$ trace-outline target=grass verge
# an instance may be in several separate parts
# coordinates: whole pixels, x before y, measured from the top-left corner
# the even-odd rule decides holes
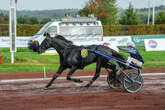
[[[10,50],[8,49],[1,49],[1,53],[4,59],[3,60],[4,64],[1,64],[0,67],[0,71],[1,73],[8,72],[32,72],[43,71],[43,67],[46,67],[46,70],[49,71],[53,71],[58,69],[59,65],[59,56],[57,55],[58,56],[53,55],[53,56],[40,55],[34,52],[33,52],[26,48],[18,48],[16,53],[15,54],[15,63],[13,64],[10,63]],[[137,48],[143,57],[144,59],[144,67],[161,67],[165,66],[165,51],[164,51],[146,52],[144,47],[137,47]],[[95,64],[92,64],[88,66],[84,69],[95,69]],[[120,53],[125,55],[126,56],[130,55],[121,51]]]

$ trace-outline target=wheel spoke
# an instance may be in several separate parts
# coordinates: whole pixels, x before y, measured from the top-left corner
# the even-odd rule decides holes
[[[134,86],[132,85],[129,86],[125,89],[129,89]]]
[[[142,82],[138,81],[134,82],[140,85],[142,85]]]
[[[128,79],[124,79],[126,82],[131,83],[133,83]]]

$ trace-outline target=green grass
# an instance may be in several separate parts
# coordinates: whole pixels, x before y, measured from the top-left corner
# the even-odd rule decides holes
[[[4,64],[1,64],[0,67],[0,71],[1,73],[8,72],[30,72],[43,71],[43,67],[46,67],[47,72],[48,71],[52,71],[57,70],[57,69],[59,66],[59,56],[50,56],[40,55],[25,48],[18,48],[16,53],[15,54],[15,63],[13,64],[11,64],[10,57],[10,50],[8,49],[2,49],[0,50],[2,55],[3,55],[4,61],[3,59]],[[144,62],[144,67],[160,67],[165,66],[165,51],[150,52],[146,52],[144,47],[137,47],[140,52],[142,55],[144,59],[145,63]],[[84,69],[95,69],[95,64],[92,64],[88,66]],[[128,56],[128,54],[123,52],[119,52],[127,56]]]

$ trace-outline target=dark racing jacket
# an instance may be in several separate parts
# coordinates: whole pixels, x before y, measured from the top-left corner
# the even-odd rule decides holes
[[[125,52],[130,53],[130,55],[131,57],[136,59],[142,62],[143,64],[144,62],[144,61],[142,57],[136,48],[132,47],[127,49],[121,48],[119,46],[119,49]]]

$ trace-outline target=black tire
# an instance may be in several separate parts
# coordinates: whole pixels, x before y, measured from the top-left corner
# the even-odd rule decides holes
[[[113,73],[113,71],[112,71],[108,73],[107,80],[108,84],[110,88],[119,88],[120,87],[120,83],[116,80],[115,75],[117,73]]]
[[[130,72],[126,75],[128,75],[128,77],[124,76],[123,81],[122,85],[123,83],[123,87],[127,92],[131,93],[134,93],[140,91],[143,85],[143,78],[140,74],[139,77],[137,72]],[[130,79],[129,81],[129,78],[133,80],[134,81],[133,83]]]

